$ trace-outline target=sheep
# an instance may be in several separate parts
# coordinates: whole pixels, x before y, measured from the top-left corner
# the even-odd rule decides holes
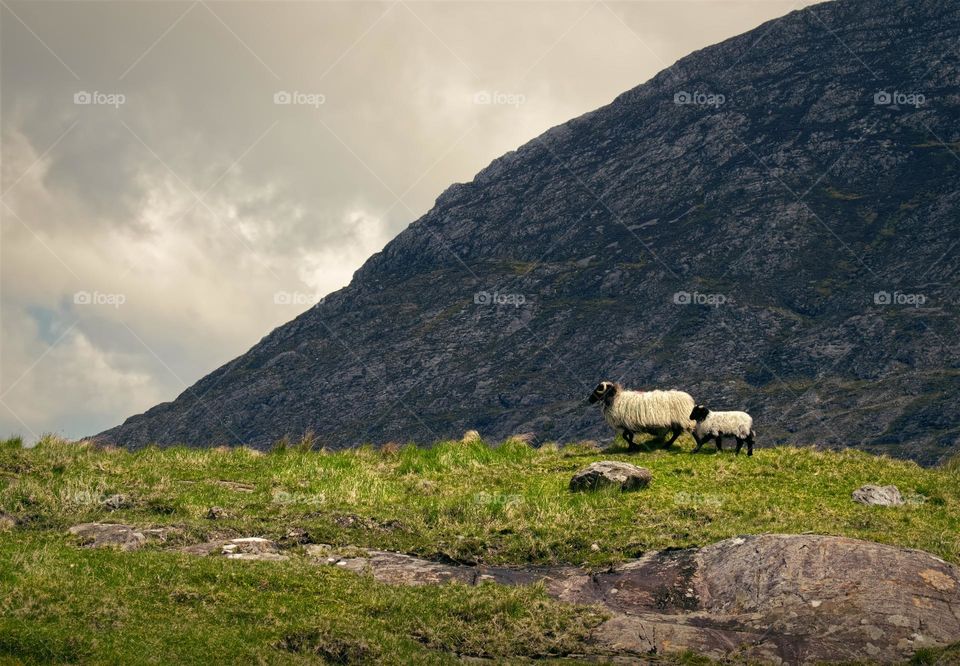
[[[735,436],[737,443],[736,454],[740,453],[744,443],[747,443],[747,455],[752,456],[753,452],[755,433],[753,429],[753,418],[745,412],[739,411],[711,411],[703,405],[697,405],[690,413],[690,419],[696,422],[692,434],[697,444],[693,452],[699,451],[705,442],[713,438],[715,440],[718,452],[722,450],[722,440],[724,436]]]
[[[669,448],[683,431],[690,432],[696,424],[687,416],[695,404],[693,398],[685,392],[673,390],[636,391],[623,389],[619,384],[603,380],[596,388],[587,400],[591,404],[601,401],[601,409],[607,423],[616,431],[620,431],[627,442],[631,451],[640,449],[633,439],[634,434],[640,432],[656,433],[665,430],[672,430],[672,436],[665,444],[663,448]]]

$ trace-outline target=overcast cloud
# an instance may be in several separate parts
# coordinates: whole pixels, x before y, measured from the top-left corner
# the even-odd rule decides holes
[[[4,2],[0,4],[0,135],[2,159],[0,221],[0,435],[21,434],[29,441],[48,431],[76,437],[97,432],[180,393],[189,384],[245,350],[325,294],[344,286],[362,262],[425,211],[450,183],[467,181],[493,159],[559,123],[607,103],[688,53],[734,35],[811,2],[416,2]]]

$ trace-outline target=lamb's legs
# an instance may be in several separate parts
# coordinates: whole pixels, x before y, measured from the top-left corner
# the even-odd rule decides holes
[[[634,451],[639,450],[639,446],[635,443],[633,438],[634,434],[633,432],[625,429],[622,434],[623,434],[623,438],[627,441],[628,445],[628,451]]]
[[[682,432],[682,428],[679,426],[673,426],[672,431],[672,436],[670,440],[665,444],[663,448],[666,449],[670,448]]]
[[[740,452],[745,441],[745,440],[737,436],[736,440],[737,442],[736,453],[738,456]]]
[[[750,432],[746,440],[748,451],[747,456],[753,456],[754,440],[754,433]]]
[[[722,451],[722,435],[716,435],[715,437],[716,445],[718,451]]]

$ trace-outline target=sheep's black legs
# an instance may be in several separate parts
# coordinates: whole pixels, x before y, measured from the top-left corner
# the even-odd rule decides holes
[[[707,439],[701,440],[695,432],[692,435],[696,442],[696,446],[693,452],[695,453],[699,451],[702,447],[706,440]]]
[[[722,451],[722,435],[718,434],[715,438],[717,449],[718,451]]]
[[[748,450],[747,456],[753,456],[754,438],[754,433],[750,431],[750,433],[746,439],[747,446]]]
[[[639,446],[633,441],[634,433],[628,430],[624,430],[622,434],[623,434],[623,438],[627,441],[628,445],[628,450],[633,451],[638,450]]]
[[[673,426],[671,439],[665,444],[663,448],[666,449],[670,448],[682,432],[682,428],[679,426]]]
[[[736,454],[739,455],[745,440],[739,437],[736,438],[737,443],[736,450]]]

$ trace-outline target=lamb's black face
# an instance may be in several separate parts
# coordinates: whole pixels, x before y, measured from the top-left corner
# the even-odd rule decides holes
[[[697,404],[693,409],[689,417],[689,419],[696,421],[703,420],[709,414],[709,410],[703,405]]]
[[[616,387],[612,382],[604,381],[599,383],[588,399],[589,404],[593,404],[612,396],[616,391]]]

